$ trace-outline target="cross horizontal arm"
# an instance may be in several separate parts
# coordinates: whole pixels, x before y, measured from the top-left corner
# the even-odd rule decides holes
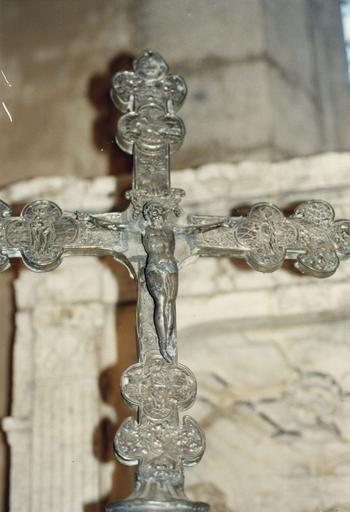
[[[193,255],[206,256],[224,256],[245,259],[253,269],[263,272],[271,272],[279,268],[286,258],[294,260],[296,268],[303,273],[321,278],[331,276],[337,270],[340,260],[350,255],[350,220],[335,220],[334,208],[325,201],[312,200],[303,203],[296,208],[292,215],[285,217],[281,210],[274,205],[267,203],[258,203],[252,207],[247,217],[217,217],[193,215],[189,217],[189,229],[187,237]],[[211,224],[215,227],[215,222],[218,227],[207,229]]]
[[[29,203],[18,217],[11,216],[10,208],[0,200],[0,270],[6,270],[10,265],[9,258],[21,257],[26,265],[31,270],[39,272],[52,270],[60,264],[64,256],[76,254],[93,256],[110,255],[123,262],[127,259],[123,256],[128,246],[128,234],[122,222],[122,214],[116,213],[93,215],[78,212],[72,213],[63,212],[55,203],[45,200],[40,200]],[[108,226],[113,224],[113,230]]]

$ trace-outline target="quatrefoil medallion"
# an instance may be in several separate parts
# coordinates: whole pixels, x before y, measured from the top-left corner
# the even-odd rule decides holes
[[[139,363],[131,366],[123,374],[121,380],[121,389],[122,395],[126,402],[135,408],[140,407],[143,414],[155,420],[163,419],[172,415],[176,409],[183,410],[187,409],[194,401],[196,394],[196,382],[194,376],[190,370],[181,364],[171,365],[165,362],[163,358],[159,357],[153,357],[143,364]]]
[[[302,272],[316,277],[320,277],[324,278],[333,275],[339,266],[339,257],[337,252],[341,253],[343,249],[349,248],[350,244],[349,231],[349,225],[348,221],[334,221],[335,213],[331,205],[325,201],[319,200],[312,200],[301,204],[295,210],[291,218],[295,221],[298,231],[298,238],[296,246],[304,252],[298,256],[295,266]]]
[[[285,218],[282,213],[276,206],[266,203],[260,203],[253,206],[247,218],[241,221],[236,230],[235,236],[239,244],[247,248],[246,259],[249,265],[254,269],[265,272],[271,272],[281,266],[289,250],[296,260],[295,267],[303,273],[317,277],[329,277],[336,271],[339,265],[339,258],[347,256],[350,252],[350,220],[334,220],[335,215],[332,207],[326,201],[307,201],[298,206],[294,212],[289,218]]]
[[[116,139],[120,147],[127,152],[132,153],[134,144],[142,151],[149,152],[156,152],[164,148],[168,145],[171,152],[179,148],[183,141],[185,134],[185,128],[182,120],[178,117],[174,115],[166,113],[158,107],[154,106],[141,109],[136,113],[134,112],[124,115],[118,122],[118,129]]]
[[[205,440],[200,428],[195,420],[188,416],[184,416],[182,425],[177,425],[170,422],[163,422],[159,423],[150,421],[140,424],[135,419],[130,417],[125,420],[120,427],[115,437],[114,444],[114,450],[117,456],[125,463],[129,465],[135,465],[144,460],[152,465],[152,461],[167,454],[166,455],[170,461],[177,462],[181,460],[183,464],[189,466],[198,462],[202,456],[205,449]]]
[[[334,229],[332,234],[332,238],[338,253],[344,256],[348,255],[350,252],[350,221],[342,219],[335,221],[334,225]]]
[[[78,230],[78,224],[74,219],[63,214],[60,208],[54,202],[43,200],[39,200],[28,204],[23,210],[20,218],[7,221],[5,228],[5,237],[8,247],[18,249],[21,253],[22,258],[27,267],[35,271],[45,271],[52,270],[60,264],[65,245],[73,242],[77,236]]]
[[[236,233],[236,238],[240,244],[249,248],[246,258],[249,265],[256,270],[264,272],[272,272],[281,266],[286,256],[286,251],[288,246],[296,241],[297,237],[297,231],[294,225],[284,217],[282,212],[275,206],[267,203],[257,203],[251,210],[247,218],[238,227]]]
[[[149,104],[158,105],[164,109],[168,105],[172,111],[177,111],[184,102],[187,92],[186,84],[182,77],[168,74],[168,65],[157,52],[147,51],[133,62],[133,72],[127,71],[117,73],[113,79],[113,87],[111,91],[112,100],[118,108],[124,112],[131,110],[137,110],[140,105]]]

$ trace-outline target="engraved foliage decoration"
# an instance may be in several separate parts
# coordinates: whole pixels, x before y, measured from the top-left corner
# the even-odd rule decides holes
[[[286,257],[295,257],[296,261],[295,265],[301,272],[318,277],[328,277],[334,273],[338,267],[340,260],[350,253],[350,220],[334,220],[335,216],[333,208],[326,201],[307,201],[296,208],[294,212],[289,218],[285,218],[283,214],[276,206],[266,203],[260,203],[252,207],[248,216],[238,224],[236,231],[236,238],[240,245],[247,248],[246,260],[254,269],[265,272],[270,272],[280,267]]]

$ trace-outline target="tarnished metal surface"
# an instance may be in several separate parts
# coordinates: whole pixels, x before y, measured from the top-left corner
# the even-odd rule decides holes
[[[137,466],[135,490],[129,500],[109,505],[107,511],[126,510],[207,510],[207,504],[189,502],[184,493],[183,467],[199,462],[206,443],[197,422],[188,416],[180,417],[179,413],[192,405],[196,394],[196,382],[192,372],[177,362],[176,307],[179,269],[186,259],[201,256],[243,258],[253,269],[269,273],[280,267],[285,259],[292,259],[301,272],[318,277],[328,277],[336,271],[340,261],[350,253],[350,220],[336,220],[331,206],[323,201],[308,201],[301,204],[288,218],[273,204],[259,203],[252,207],[247,217],[186,216],[181,210],[180,203],[185,191],[171,188],[169,154],[181,145],[185,134],[184,123],[175,113],[185,100],[186,86],[183,78],[168,74],[168,66],[159,54],[147,51],[134,61],[134,71],[118,73],[113,79],[112,98],[118,108],[125,112],[118,124],[116,139],[122,149],[134,155],[133,185],[127,196],[132,202],[125,212],[93,215],[80,212],[62,212],[54,202],[42,200],[27,204],[20,217],[12,217],[8,205],[0,202],[0,265],[3,270],[9,267],[9,258],[21,257],[28,268],[34,271],[47,271],[56,268],[66,255],[110,255],[127,266],[132,276],[138,280],[137,334],[139,362],[126,370],[121,381],[121,392],[126,402],[137,411],[137,420],[131,417],[125,420],[116,435],[114,444],[117,458],[125,464]]]

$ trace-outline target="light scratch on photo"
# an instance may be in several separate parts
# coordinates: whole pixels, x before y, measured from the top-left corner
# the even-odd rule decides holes
[[[6,102],[2,102],[3,107],[9,118],[12,123],[13,121],[11,114],[8,109],[5,103]]]
[[[12,87],[12,85],[7,78],[3,70],[1,68],[1,73],[5,81],[8,86],[8,87]]]

